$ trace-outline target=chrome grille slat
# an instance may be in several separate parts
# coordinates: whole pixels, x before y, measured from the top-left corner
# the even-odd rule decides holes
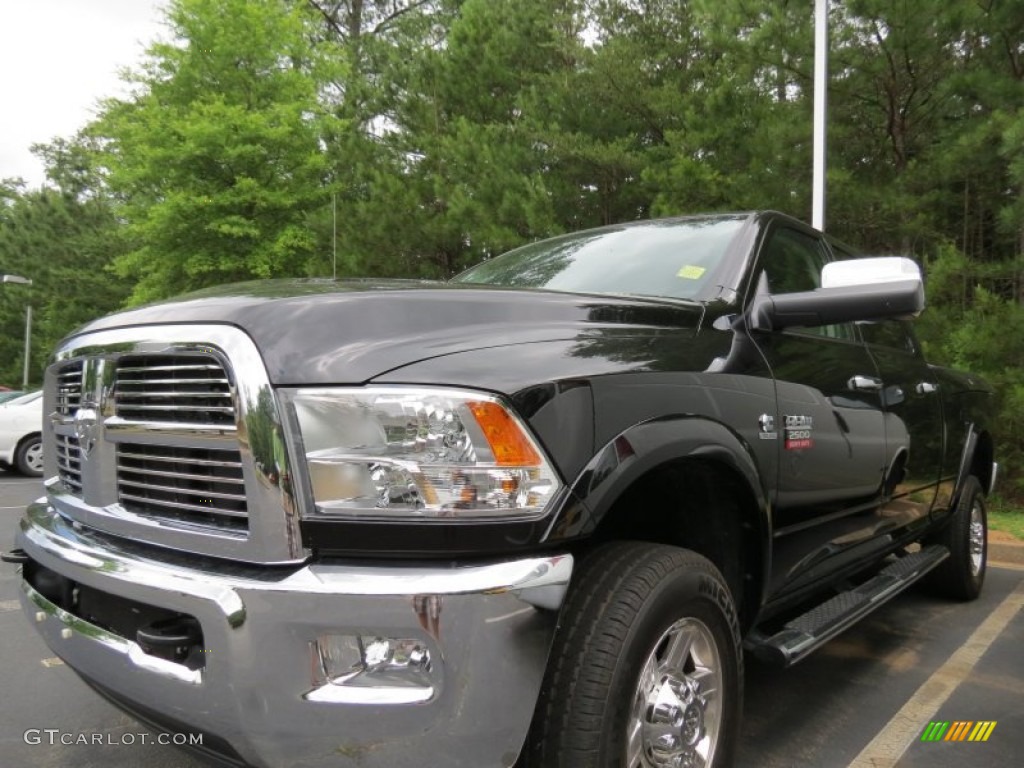
[[[119,386],[130,385],[139,386],[157,384],[163,385],[170,384],[176,385],[183,384],[207,384],[224,386],[228,386],[229,382],[226,378],[170,378],[166,379],[138,378],[125,377],[120,375],[122,369],[119,369],[118,382]],[[149,391],[139,393],[148,395]]]
[[[57,435],[56,456],[58,468],[58,475],[67,488],[80,490],[82,486],[81,477],[81,455],[78,438],[66,435]]]
[[[193,364],[165,365],[138,366],[122,365],[117,369],[121,372],[141,372],[164,371],[198,370],[223,371],[223,369],[219,364],[201,363]]]
[[[146,390],[145,395],[149,399],[158,398],[188,398],[192,397],[201,398],[208,398],[212,394],[208,391],[187,391],[183,390],[175,391],[158,391]],[[130,398],[137,395],[138,393],[122,391],[115,393],[115,399],[120,400]]]
[[[83,371],[83,363],[80,359],[61,366],[57,374],[57,388],[55,410],[58,414],[66,416],[74,416],[79,409],[81,402]]]
[[[234,427],[236,408],[229,371],[212,354],[178,354],[127,355],[117,361],[114,390],[115,414],[121,418],[146,422],[177,422]]]
[[[168,500],[160,500],[145,496],[137,496],[122,492],[121,497],[125,500],[145,503],[149,507],[164,507],[168,509],[192,511],[210,515],[212,517],[221,516],[245,519],[248,515],[221,508]],[[189,522],[201,523],[201,520],[191,520],[186,518]],[[155,517],[162,516],[155,513]]]
[[[216,406],[197,406],[175,405],[154,405],[132,404],[128,406],[133,411],[169,412],[167,411],[194,413],[215,413],[234,414],[234,409],[230,407]]]
[[[108,421],[106,432],[109,442],[116,443],[131,442],[141,444],[171,445],[182,444],[183,440],[196,446],[221,447],[234,446],[238,444],[236,431],[232,428],[186,422],[127,420],[115,418]]]
[[[80,462],[73,460],[66,456],[59,454],[57,460],[59,469],[69,473],[80,473]]]
[[[151,492],[160,493],[183,494],[187,496],[226,500],[244,503],[244,493],[230,494],[201,488],[197,489],[178,486],[169,486],[138,480],[134,480],[124,476],[131,471],[122,469],[122,475],[119,479],[119,483],[122,488],[126,486],[130,487],[146,489]],[[185,476],[181,479],[190,479]]]
[[[177,462],[178,459],[171,457],[166,457],[149,454],[131,452],[130,450],[122,449],[119,453],[120,459],[137,459],[149,461],[166,462]],[[241,469],[242,465],[241,461],[229,461],[191,458],[188,462],[194,466],[224,467]]]
[[[117,480],[119,501],[130,511],[150,517],[166,518],[168,514],[191,525],[207,525],[246,530],[248,522],[247,504],[240,455],[236,449],[218,449],[131,443],[118,445],[117,460]]]
[[[156,477],[179,478],[193,480],[200,480],[208,483],[212,478],[208,475],[195,474],[184,472],[160,471],[157,470],[127,467],[119,463],[118,468],[124,474],[130,473],[131,474]],[[218,478],[212,482],[243,486],[245,481],[241,478]],[[240,493],[235,497],[244,497],[244,493]]]

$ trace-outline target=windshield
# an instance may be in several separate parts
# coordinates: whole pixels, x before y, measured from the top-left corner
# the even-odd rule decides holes
[[[670,220],[656,220],[633,225],[605,228],[561,236],[524,246],[482,263],[453,278],[453,283],[480,284],[591,293],[630,294],[692,300],[707,300],[719,295],[717,276],[725,253],[748,217],[734,215]]]
[[[2,404],[6,405],[14,406],[28,404],[42,397],[42,390],[37,391],[26,394],[22,394],[17,397],[10,399]]]

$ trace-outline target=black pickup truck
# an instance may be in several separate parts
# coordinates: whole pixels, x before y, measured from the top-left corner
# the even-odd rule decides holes
[[[8,560],[21,563],[23,608],[49,646],[100,693],[146,722],[230,764],[382,766],[614,766],[656,768],[729,765],[740,724],[744,654],[791,665],[920,578],[951,599],[973,599],[982,587],[986,562],[985,496],[996,482],[989,387],[979,379],[927,364],[907,320],[924,308],[921,273],[907,258],[859,258],[845,246],[780,213],[753,213],[644,221],[561,236],[486,261],[449,282],[275,281],[231,286],[99,319],[62,341],[45,376],[45,497],[28,507]]]

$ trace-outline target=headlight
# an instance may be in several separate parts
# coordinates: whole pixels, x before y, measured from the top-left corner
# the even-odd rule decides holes
[[[520,420],[496,398],[479,393],[443,389],[394,387],[355,389],[299,389],[286,394],[300,432],[317,516],[367,520],[406,520],[414,518],[516,520],[540,517],[560,486],[554,470]]]

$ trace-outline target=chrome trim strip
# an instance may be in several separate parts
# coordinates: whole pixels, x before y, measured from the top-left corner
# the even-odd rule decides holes
[[[125,656],[133,666],[166,678],[197,686],[202,683],[202,671],[190,669],[184,665],[147,655],[137,643],[110,632],[70,613],[56,606],[39,593],[26,581],[21,580],[22,589],[27,599],[31,602],[47,617],[57,620],[69,634],[62,634],[63,639],[71,641],[76,635],[98,643],[109,649]]]
[[[182,324],[120,328],[70,338],[59,348],[46,375],[45,396],[47,419],[51,426],[44,438],[45,474],[53,505],[62,515],[98,530],[166,547],[254,563],[299,563],[309,555],[301,543],[298,500],[279,478],[288,474],[294,458],[279,446],[284,439],[281,414],[261,357],[253,341],[241,329],[220,324],[186,325]],[[240,452],[248,515],[248,531],[225,531],[188,521],[162,520],[131,512],[118,499],[116,456],[117,445],[123,442],[186,448],[232,449]],[[223,396],[226,401],[238,405],[233,424],[197,424],[185,422],[141,422],[116,416],[115,372],[120,358],[130,355],[187,355],[196,353],[215,358],[224,368],[228,390]],[[81,488],[61,480],[54,435],[73,437],[81,433],[93,440],[89,456],[84,451],[80,473]],[[58,406],[59,377],[74,378],[78,373],[67,365],[81,359],[81,403],[74,409]],[[201,360],[183,365],[204,365]]]

